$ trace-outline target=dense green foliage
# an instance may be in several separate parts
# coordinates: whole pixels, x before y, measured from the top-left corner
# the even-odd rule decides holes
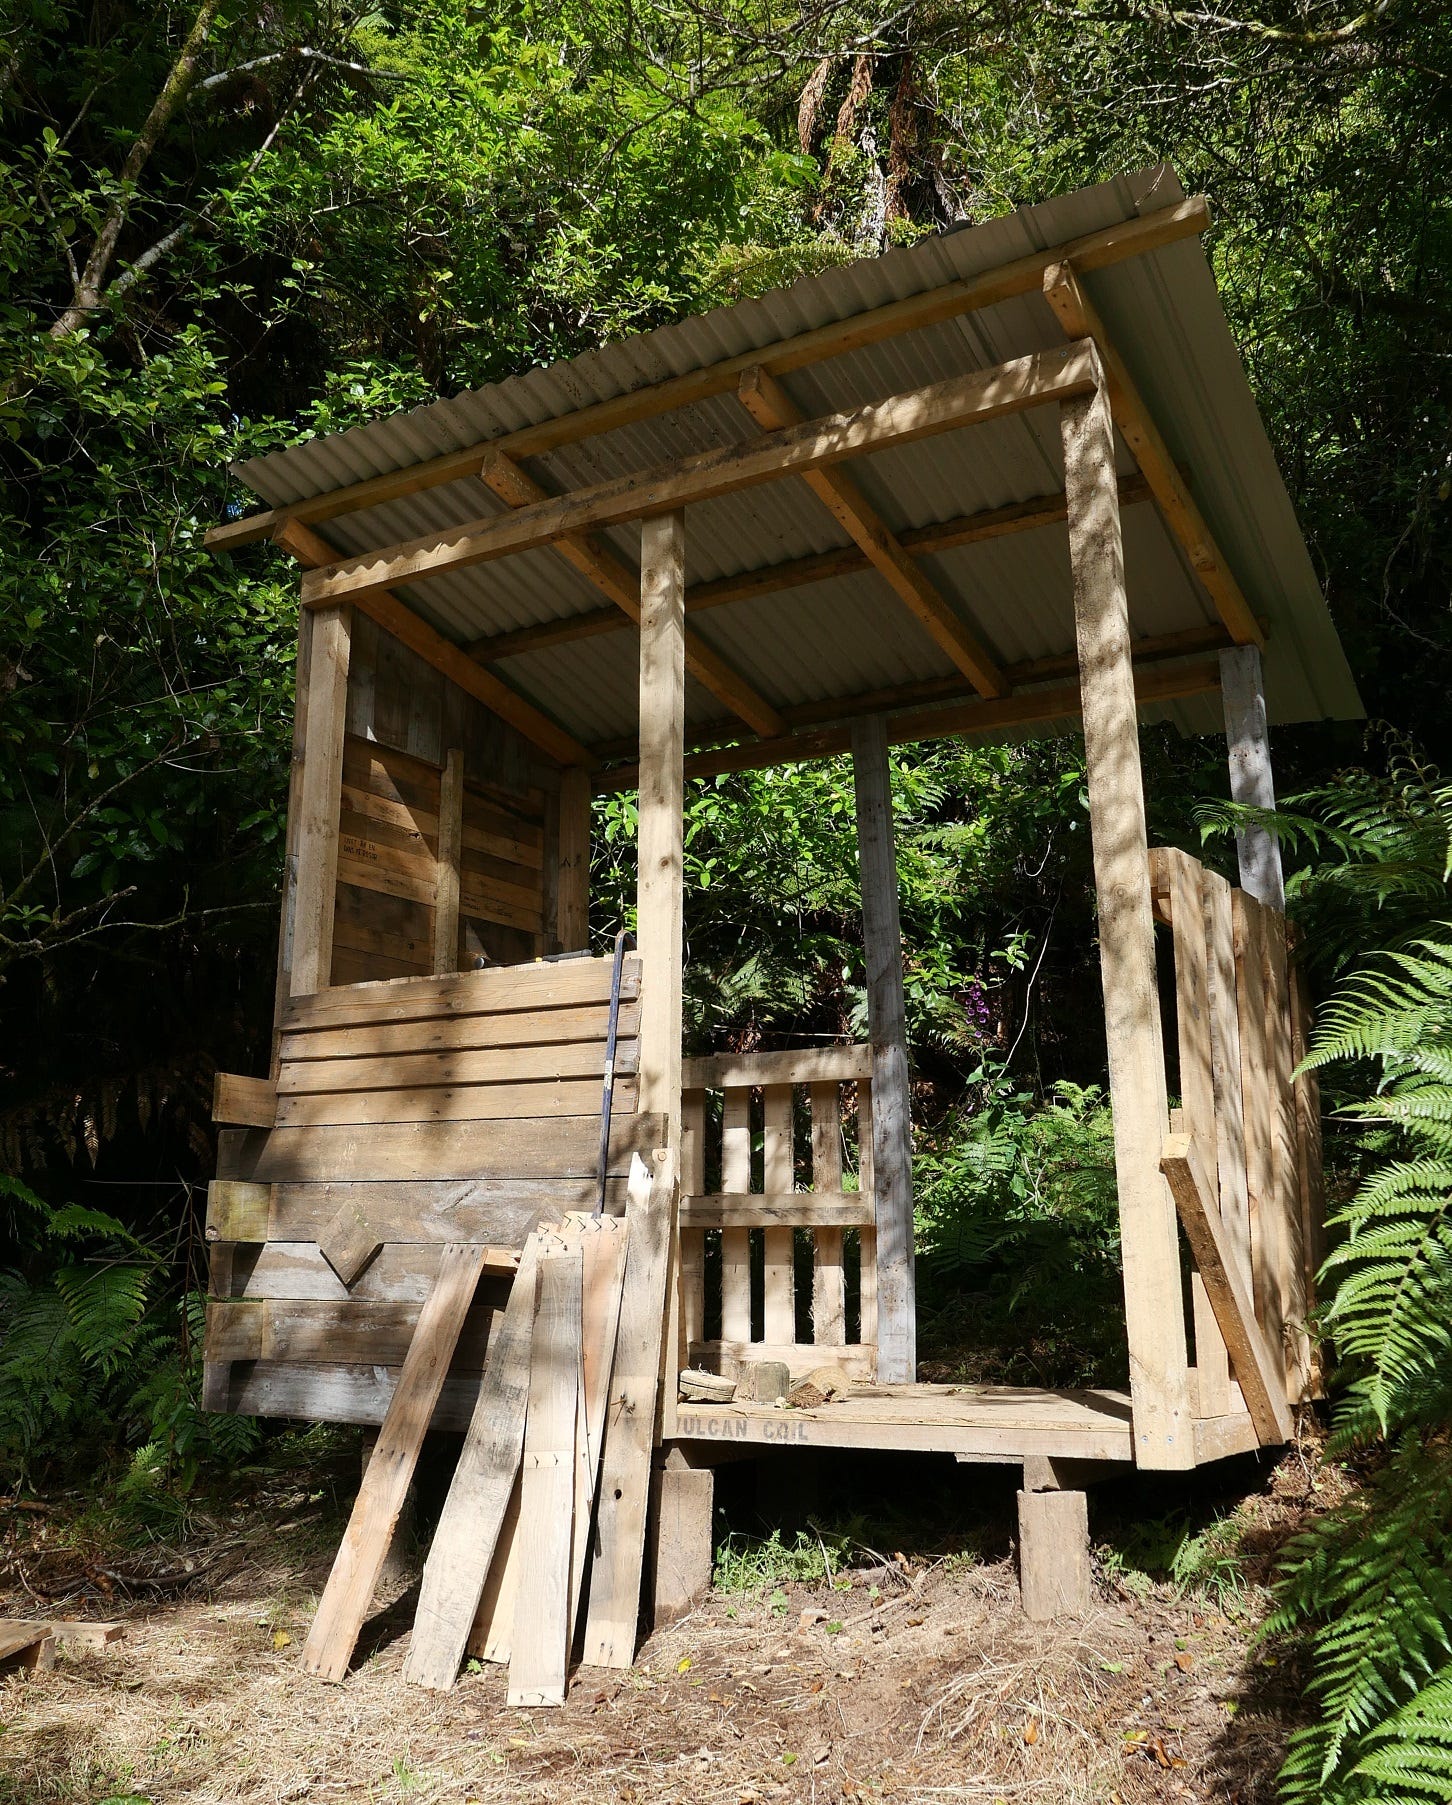
[[[1445,1800],[1452,1777],[1452,924],[1427,916],[1446,907],[1452,866],[1452,788],[1407,765],[1378,782],[1354,773],[1316,797],[1323,826],[1303,822],[1303,831],[1333,833],[1340,856],[1318,875],[1324,937],[1346,955],[1360,941],[1370,898],[1379,903],[1398,945],[1358,966],[1323,1010],[1310,1061],[1349,1091],[1337,1111],[1359,1134],[1365,1177],[1329,1225],[1338,1240],[1323,1269],[1322,1327],[1336,1350],[1340,1380],[1332,1447],[1369,1463],[1365,1485],[1290,1549],[1269,1630],[1308,1635],[1319,1718],[1294,1737],[1285,1774],[1286,1798],[1338,1805],[1367,1801]]]
[[[1213,203],[1209,251],[1269,429],[1380,737],[1306,727],[1276,741],[1298,870],[1290,890],[1323,979],[1358,968],[1371,946],[1395,955],[1353,984],[1321,1045],[1381,1081],[1333,1139],[1345,1173],[1372,1173],[1343,1218],[1329,1320],[1355,1372],[1341,1427],[1349,1446],[1391,1438],[1360,1512],[1337,1516],[1288,1582],[1282,1620],[1316,1622],[1327,1723],[1296,1746],[1296,1797],[1434,1797],[1432,1719],[1445,1723],[1446,1425],[1446,949],[1448,692],[1452,573],[1448,269],[1452,262],[1452,28],[1441,0],[1386,0],[1358,14],[1321,0],[1173,9],[1148,0],[918,1],[878,16],[854,1],[391,0],[390,4],[9,0],[0,19],[0,815],[0,1157],[9,1235],[0,1263],[0,1467],[39,1480],[69,1451],[183,1479],[234,1434],[196,1411],[197,1191],[213,1160],[206,1106],[213,1068],[258,1069],[266,1042],[290,700],[294,589],[273,552],[209,561],[200,534],[232,504],[228,459],[497,378],[824,266],[1163,158]],[[1122,1376],[1113,1300],[1116,1248],[1079,747],[1069,742],[1003,750],[932,746],[894,759],[919,1138],[925,1344],[945,1371],[1071,1381]],[[690,797],[689,1016],[696,1043],[750,1046],[861,1027],[863,1001],[848,773],[834,763],[700,784]],[[1185,845],[1224,814],[1220,751],[1157,737],[1146,748],[1152,837]],[[632,802],[622,798],[598,816],[596,929],[629,916]],[[1405,1629],[1405,1665],[1365,1635],[1373,1619]]]

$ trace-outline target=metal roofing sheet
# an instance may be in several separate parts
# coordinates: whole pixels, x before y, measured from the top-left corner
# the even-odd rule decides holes
[[[268,505],[279,506],[507,433],[984,270],[1184,198],[1173,173],[1161,166],[832,270],[747,302],[683,321],[471,393],[241,464],[237,473]],[[1359,715],[1359,701],[1199,244],[1187,240],[1101,269],[1084,280],[1252,606],[1270,627],[1264,665],[1272,722]],[[692,615],[694,627],[778,706],[823,702],[950,673],[948,660],[875,572],[861,572]],[[1062,466],[1055,409],[1043,407],[853,461],[852,474],[892,528],[903,531],[1061,489]],[[784,384],[808,416],[850,407],[1063,342],[1060,327],[1041,296],[1030,295],[836,356],[793,373]],[[1072,598],[1065,532],[1050,526],[926,557],[923,568],[1006,664],[1072,650]],[[789,478],[727,494],[687,510],[687,580],[696,584],[846,545],[844,530],[800,480]],[[600,608],[602,596],[548,548],[444,574],[403,592],[422,615],[459,642]],[[638,694],[633,634],[617,632],[504,660],[500,673],[589,743],[633,734]],[[730,394],[558,448],[532,465],[551,490],[571,489],[754,435],[757,429]],[[1214,622],[1210,603],[1152,504],[1124,510],[1132,629],[1154,635]],[[334,518],[325,531],[344,556],[416,538],[503,510],[473,477]],[[1215,726],[1215,705],[1200,697],[1146,711],[1191,733]],[[697,728],[722,717],[721,703],[690,683],[687,719]],[[638,528],[607,534],[625,556],[638,555]],[[1121,445],[1121,471],[1135,467]]]

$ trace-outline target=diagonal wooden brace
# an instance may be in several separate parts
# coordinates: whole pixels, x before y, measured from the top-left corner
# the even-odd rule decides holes
[[[1285,1395],[1284,1364],[1268,1341],[1254,1313],[1254,1306],[1227,1239],[1195,1141],[1186,1134],[1167,1136],[1160,1162],[1258,1435],[1263,1445],[1278,1445],[1292,1440],[1295,1424]]]

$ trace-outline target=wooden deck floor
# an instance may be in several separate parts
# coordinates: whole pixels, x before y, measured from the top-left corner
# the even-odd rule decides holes
[[[711,1404],[682,1403],[677,1410],[675,1439],[708,1444],[735,1443],[937,1452],[1011,1463],[1028,1456],[1133,1462],[1130,1398],[1127,1392],[907,1384],[854,1386],[850,1394],[812,1409],[747,1403]],[[1203,1420],[1195,1425],[1197,1463],[1253,1449],[1258,1442],[1247,1414]]]

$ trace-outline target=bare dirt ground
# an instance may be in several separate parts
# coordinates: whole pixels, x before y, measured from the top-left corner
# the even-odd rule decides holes
[[[426,1695],[400,1679],[412,1602],[407,1575],[396,1581],[345,1685],[327,1688],[300,1676],[295,1661],[340,1528],[333,1496],[276,1474],[222,1511],[198,1508],[182,1535],[119,1551],[67,1501],[8,1513],[0,1615],[121,1617],[127,1635],[106,1654],[63,1655],[49,1674],[0,1680],[0,1801],[5,1805],[218,1805],[353,1800],[370,1802],[623,1801],[627,1805],[767,1805],[768,1801],[1018,1802],[1269,1801],[1287,1730],[1297,1715],[1295,1676],[1248,1640],[1262,1599],[1256,1582],[1320,1486],[1312,1463],[1291,1457],[1237,1507],[1234,1534],[1216,1539],[1199,1590],[1150,1578],[1104,1544],[1095,1611],[1078,1622],[1036,1626],[1021,1615],[1002,1489],[956,1548],[862,1546],[810,1584],[770,1574],[754,1589],[715,1589],[699,1612],[647,1640],[631,1673],[579,1669],[563,1710],[509,1711],[502,1670],[474,1668],[449,1695]]]

